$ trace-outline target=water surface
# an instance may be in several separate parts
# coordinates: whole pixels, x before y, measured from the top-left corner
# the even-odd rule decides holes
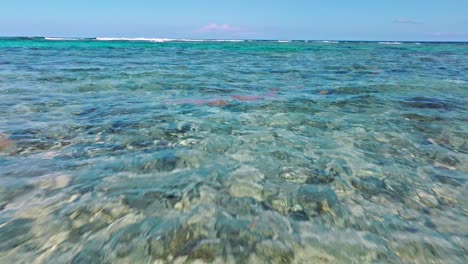
[[[196,261],[226,263],[465,263],[468,259],[468,198],[467,188],[468,160],[468,44],[456,43],[250,42],[171,42],[74,40],[31,38],[2,38],[0,44],[0,263],[180,263]]]

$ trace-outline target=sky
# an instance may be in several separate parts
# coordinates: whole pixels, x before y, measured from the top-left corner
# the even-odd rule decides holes
[[[398,40],[421,41],[468,41],[468,0],[287,0],[123,0],[77,0],[73,1],[59,0],[0,0],[0,36],[98,37],[192,38],[199,39],[281,39],[334,40]]]

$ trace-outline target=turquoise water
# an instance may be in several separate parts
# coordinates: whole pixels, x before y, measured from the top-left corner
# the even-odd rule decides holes
[[[468,45],[461,43],[418,43],[314,42],[168,42],[79,40],[73,41],[50,41],[40,38],[2,38],[0,42],[0,248],[0,263],[275,263],[466,263],[468,259],[468,74]]]

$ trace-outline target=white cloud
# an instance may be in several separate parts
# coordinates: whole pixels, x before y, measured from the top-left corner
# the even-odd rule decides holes
[[[240,28],[232,26],[228,24],[222,24],[212,23],[196,30],[196,32],[201,33],[229,33],[240,32],[241,30]]]

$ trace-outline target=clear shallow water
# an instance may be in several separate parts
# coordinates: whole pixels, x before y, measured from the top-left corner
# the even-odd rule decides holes
[[[0,263],[182,263],[195,261],[227,263],[466,263],[468,256],[468,197],[467,188],[468,158],[468,48],[467,44],[303,43],[245,42],[171,42],[163,43],[83,40],[79,41],[48,41],[41,39],[1,39],[0,47]]]

